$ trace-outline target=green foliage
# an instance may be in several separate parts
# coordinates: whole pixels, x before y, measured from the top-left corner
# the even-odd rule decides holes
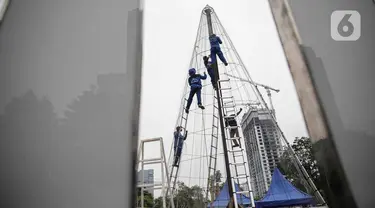
[[[222,174],[221,174],[220,170],[216,170],[216,172],[212,175],[209,176],[209,182],[210,184],[209,191],[211,195],[211,196],[215,196],[220,190],[223,186],[224,184],[221,179],[222,178]]]
[[[204,207],[205,204],[204,193],[202,188],[196,185],[191,187],[186,186],[183,182],[177,182],[178,186],[178,188],[174,196],[174,201],[175,207]],[[162,198],[160,197],[155,200],[155,204],[154,208],[162,208]],[[165,199],[167,200],[167,205],[169,205],[169,199]]]
[[[254,196],[254,200],[257,201],[262,199],[262,197],[256,196]]]
[[[225,183],[223,181],[221,184],[220,182],[219,189],[221,190],[224,186]]]
[[[150,208],[154,206],[154,199],[152,195],[147,191],[142,192],[144,193],[144,207],[146,208]],[[140,207],[141,203],[141,188],[137,188],[137,203]]]
[[[322,183],[319,171],[315,157],[313,153],[312,144],[308,137],[299,137],[301,138],[296,137],[292,145],[291,144],[292,148],[306,170],[309,175],[319,190],[319,187],[322,187]],[[308,193],[313,194],[310,190],[306,188],[306,179],[302,178],[299,172],[293,163],[294,159],[290,150],[286,150],[280,159],[278,166],[280,170],[291,183],[297,188],[303,191]]]

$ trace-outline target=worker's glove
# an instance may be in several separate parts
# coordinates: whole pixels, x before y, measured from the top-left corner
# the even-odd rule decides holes
[[[208,56],[204,56],[203,59],[204,61],[208,61],[209,57]]]

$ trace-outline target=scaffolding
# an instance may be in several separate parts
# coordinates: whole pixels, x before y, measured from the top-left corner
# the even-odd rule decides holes
[[[168,198],[170,203],[169,203],[172,208],[174,208],[173,195],[168,196],[167,193],[170,188],[170,181],[168,175],[168,168],[164,148],[163,138],[159,137],[160,138],[154,138],[141,140],[138,152],[136,171],[137,169],[137,172],[140,165],[141,177],[141,181],[137,185],[137,189],[141,188],[141,195],[140,204],[136,203],[138,208],[144,208],[144,194],[145,190],[152,190],[161,189],[161,194],[162,198],[163,208],[167,208],[167,202]],[[155,183],[155,182],[146,184],[144,180],[144,171],[146,165],[152,165],[155,164],[160,164],[161,168],[161,179],[162,179],[161,183]],[[145,143],[154,143],[159,141],[160,153],[160,157],[148,159],[145,159]]]

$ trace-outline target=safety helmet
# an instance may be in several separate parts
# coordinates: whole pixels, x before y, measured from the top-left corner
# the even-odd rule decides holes
[[[194,75],[196,72],[195,68],[191,68],[191,70],[190,68],[188,72],[189,74],[190,75]]]

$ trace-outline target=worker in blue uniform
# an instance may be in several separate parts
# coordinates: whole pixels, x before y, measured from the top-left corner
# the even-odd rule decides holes
[[[190,77],[188,78],[188,82],[190,86],[190,92],[189,96],[185,110],[186,113],[189,113],[189,111],[193,98],[195,94],[197,95],[198,107],[202,109],[202,110],[205,109],[201,101],[201,91],[202,87],[201,80],[205,80],[207,77],[206,73],[204,71],[204,75],[196,74],[196,72],[195,68],[191,68],[188,72]]]
[[[204,60],[204,64],[211,79],[211,82],[214,89],[216,89],[217,83],[215,81],[214,70],[212,64],[212,63],[213,62],[209,61],[209,57],[208,56],[204,56],[203,59]]]
[[[209,38],[210,43],[211,47],[211,60],[214,64],[216,61],[216,55],[218,55],[219,59],[223,62],[226,67],[228,64],[221,50],[220,45],[221,43],[222,45],[222,39],[221,41],[220,37],[216,36],[216,34],[212,34]]]
[[[173,166],[178,166],[179,164],[180,159],[182,152],[183,145],[185,140],[186,140],[186,132],[184,137],[184,135],[182,135],[183,128],[181,126],[177,126],[179,127],[176,127],[176,131],[174,133],[174,159]]]

